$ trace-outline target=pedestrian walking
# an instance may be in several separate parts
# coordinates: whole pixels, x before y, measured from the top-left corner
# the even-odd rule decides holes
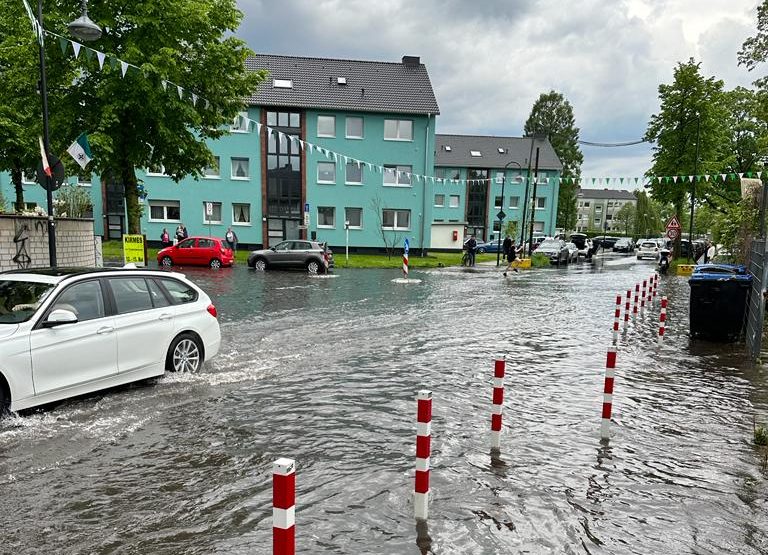
[[[522,244],[517,248],[510,238],[510,245],[508,250],[506,254],[508,264],[503,274],[506,278],[508,272],[510,269],[518,274],[519,271],[514,265],[516,261],[517,255],[521,252],[522,248]]]
[[[471,235],[465,244],[465,249],[467,250],[468,258],[468,265],[471,267],[475,266],[475,259],[477,246],[477,242],[474,236],[475,235]]]
[[[711,240],[710,242],[709,240],[708,248],[706,252],[706,262],[704,263],[713,263],[713,260],[716,255],[716,248]]]
[[[174,242],[177,243],[183,240],[184,238],[184,229],[182,224],[180,223],[177,227],[175,231],[175,235]]]
[[[173,244],[168,231],[167,228],[163,228],[160,238],[162,248],[166,248],[171,245]]]
[[[230,225],[225,235],[225,239],[230,249],[236,252],[237,248],[238,239],[236,233],[232,229]]]

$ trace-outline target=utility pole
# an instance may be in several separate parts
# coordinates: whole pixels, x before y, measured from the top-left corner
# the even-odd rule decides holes
[[[540,148],[536,146],[536,153],[534,175],[534,181],[533,185],[531,205],[530,238],[529,247],[532,253],[533,241],[534,225],[535,219],[536,197],[538,178],[538,172],[539,158]]]

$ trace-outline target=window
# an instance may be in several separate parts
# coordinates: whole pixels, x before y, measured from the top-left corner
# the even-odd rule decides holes
[[[51,310],[63,309],[72,311],[77,317],[79,321],[86,321],[100,318],[105,316],[105,312],[100,282],[93,280],[76,284],[66,289],[56,300]]]
[[[278,112],[269,112],[267,112],[267,125],[274,127],[280,126],[278,127],[299,128],[300,126],[300,113]]]
[[[412,170],[412,166],[392,165],[385,165],[384,168],[383,184],[386,186],[411,186],[411,178],[410,174]]]
[[[584,203],[584,207],[586,208],[590,207],[590,203],[589,201],[585,201]]]
[[[450,195],[449,200],[449,207],[454,208],[455,208],[459,207],[460,197],[459,195]]]
[[[354,117],[348,116],[346,119],[346,138],[361,139],[364,137],[363,119],[362,117]]]
[[[470,150],[470,153],[471,157],[482,157],[482,153],[480,151],[474,150]]]
[[[346,167],[345,182],[348,184],[362,184],[363,167],[354,162],[347,162]]]
[[[160,281],[170,295],[174,302],[174,304],[182,304],[196,301],[198,297],[197,292],[189,286],[176,280],[168,278],[162,278]]]
[[[601,224],[601,219],[599,218],[595,218],[594,221],[594,225],[596,226],[600,226]]]
[[[534,232],[543,232],[544,230],[544,222],[540,221],[535,221],[534,224]]]
[[[179,201],[149,200],[149,207],[150,211],[149,216],[149,221],[161,221],[180,222],[180,205]]]
[[[123,314],[152,309],[153,305],[152,299],[145,279],[141,278],[110,278],[109,283],[113,292],[118,314]]]
[[[501,222],[498,220],[494,220],[493,223],[493,231],[495,231],[497,232],[501,231]]]
[[[273,88],[285,88],[289,89],[293,88],[292,81],[291,79],[273,79]]]
[[[25,184],[36,184],[37,182],[37,178],[35,173],[31,173],[23,172],[22,177],[22,183]]]
[[[89,172],[85,172],[83,173],[79,173],[77,177],[77,184],[80,186],[88,186],[88,187],[92,186],[92,174]]]
[[[336,137],[335,125],[336,121],[335,116],[319,115],[317,119],[317,137]]]
[[[536,209],[544,209],[546,205],[546,197],[537,197],[536,200]]]
[[[413,122],[410,120],[385,120],[384,125],[384,140],[394,140],[411,141],[413,138]]]
[[[250,204],[244,203],[232,203],[232,225],[251,225],[250,208]]]
[[[149,289],[149,293],[154,307],[157,308],[168,306],[171,304],[169,300],[163,292],[158,284],[153,280],[148,279],[147,282]]]
[[[605,218],[606,218],[606,221],[608,221],[612,220],[612,216],[611,214],[607,214]]]
[[[410,229],[410,210],[383,209],[383,213],[382,228],[386,229],[401,230],[406,230]]]
[[[331,228],[335,227],[335,207],[318,207],[318,213],[317,228]]]
[[[434,201],[434,206],[437,207],[444,207],[445,201],[445,195],[443,194],[435,194]]]
[[[203,205],[203,209],[204,223],[219,224],[222,222],[222,204],[219,202],[211,202],[212,208],[212,213],[209,217],[206,212],[206,204],[204,201]]]
[[[164,166],[161,164],[152,164],[146,168],[146,175],[151,176],[166,176]]]
[[[215,155],[214,160],[214,166],[209,166],[204,169],[204,174],[205,178],[220,178],[220,157]]]
[[[335,162],[318,162],[317,171],[317,183],[328,183],[335,184],[336,180],[335,167]]]
[[[249,121],[247,112],[239,112],[234,118],[232,125],[230,127],[230,131],[233,133],[247,133],[249,130]]]
[[[498,209],[502,208],[503,204],[503,197],[501,196],[496,196],[494,202],[494,209]]]
[[[511,196],[510,199],[509,209],[517,209],[519,205],[519,200],[520,200],[519,196]]]
[[[602,213],[602,205],[596,205],[595,208],[595,213]]]
[[[234,180],[249,180],[249,159],[247,158],[231,157],[231,178]]]
[[[362,229],[362,208],[356,207],[345,207],[345,219],[349,224],[349,229]]]

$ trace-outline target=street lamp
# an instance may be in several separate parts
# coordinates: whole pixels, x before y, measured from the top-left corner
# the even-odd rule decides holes
[[[37,13],[40,31],[39,46],[40,88],[43,124],[43,146],[46,157],[50,159],[48,108],[47,88],[44,43],[42,0],[38,0]],[[73,36],[79,40],[86,41],[98,39],[101,35],[101,29],[87,16],[87,0],[81,1],[82,16],[70,23],[68,27]],[[53,212],[53,191],[52,176],[46,174],[44,180],[44,187],[46,188],[48,220],[47,224],[49,252],[49,262],[51,267],[57,267],[55,231]]]
[[[501,244],[502,225],[504,218],[506,215],[503,210],[506,175],[506,171],[510,164],[517,164],[518,169],[522,170],[522,166],[516,161],[509,161],[504,167],[504,171],[501,177],[501,182],[502,186],[501,193],[501,206],[498,214],[499,224],[499,235],[497,245],[497,268],[500,264]]]

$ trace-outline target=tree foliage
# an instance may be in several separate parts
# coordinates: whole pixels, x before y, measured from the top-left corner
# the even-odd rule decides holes
[[[754,70],[758,65],[768,60],[768,0],[764,0],[757,8],[757,33],[752,37],[745,40],[738,54],[738,59],[739,65],[743,65],[750,71]],[[765,89],[768,84],[768,77],[763,77],[754,82],[758,87]]]
[[[579,177],[583,160],[583,156],[578,145],[579,129],[575,124],[573,109],[569,101],[560,93],[552,90],[548,93],[542,93],[534,104],[524,127],[525,134],[531,136],[535,134],[542,134],[547,135],[560,161],[563,165],[562,177]],[[558,201],[557,226],[566,229],[575,229],[576,211],[576,185],[562,183],[559,188]]]
[[[615,216],[615,219],[618,221],[626,236],[634,233],[636,209],[634,203],[628,202],[622,206]]]
[[[652,237],[658,234],[661,229],[661,223],[657,205],[652,200],[644,190],[637,193],[637,202],[635,210],[634,227],[634,234],[637,238]]]

